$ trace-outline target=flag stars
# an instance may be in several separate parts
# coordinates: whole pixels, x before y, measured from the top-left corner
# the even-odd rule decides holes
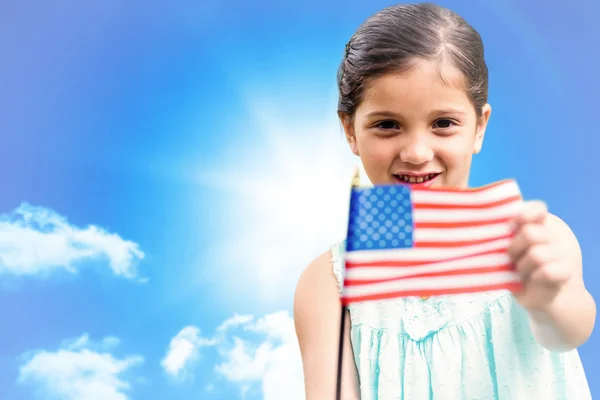
[[[394,248],[412,246],[412,214],[410,204],[410,192],[408,188],[392,187],[377,187],[366,189],[354,189],[352,193],[352,199],[350,207],[350,217],[348,239],[354,250]]]

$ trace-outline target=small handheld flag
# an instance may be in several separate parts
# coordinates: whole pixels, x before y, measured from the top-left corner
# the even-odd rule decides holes
[[[520,279],[512,266],[508,252],[512,234],[511,222],[521,209],[522,196],[515,180],[504,180],[476,189],[441,189],[412,187],[408,185],[389,185],[370,187],[360,187],[360,176],[357,168],[352,183],[345,256],[345,265],[338,359],[337,392],[336,399],[341,400],[342,362],[346,309],[352,303],[410,296],[444,295],[506,289],[517,290],[521,287]]]
[[[356,302],[377,300],[408,296],[425,296],[464,293],[502,289],[518,289],[521,280],[514,271],[507,252],[512,234],[511,221],[518,213],[523,202],[518,185],[514,180],[504,180],[480,188],[470,189],[445,189],[417,188],[406,185],[392,185],[369,187],[358,187],[353,179],[347,234],[344,284],[342,300],[344,305]]]

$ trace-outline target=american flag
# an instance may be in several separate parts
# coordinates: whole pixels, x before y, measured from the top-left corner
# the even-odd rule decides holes
[[[393,185],[352,188],[345,256],[344,289],[342,299],[344,304],[409,296],[432,296],[504,289],[515,290],[520,287],[520,280],[512,265],[507,251],[512,235],[511,221],[521,209],[522,199],[518,184],[513,180],[504,180],[479,188],[455,190],[450,189],[417,188],[406,185]]]

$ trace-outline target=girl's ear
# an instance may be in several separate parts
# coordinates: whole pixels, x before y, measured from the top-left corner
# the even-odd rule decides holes
[[[492,109],[490,104],[485,104],[482,108],[482,112],[477,124],[475,138],[473,146],[473,154],[477,154],[481,151],[486,130],[487,126],[491,113]]]
[[[342,125],[344,132],[346,138],[352,152],[357,156],[359,155],[356,137],[354,129],[353,119],[348,115],[342,112],[338,112],[338,116]]]

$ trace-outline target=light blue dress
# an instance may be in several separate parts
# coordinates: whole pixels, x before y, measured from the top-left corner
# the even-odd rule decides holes
[[[349,306],[351,317],[351,340],[360,381],[361,400],[428,400],[589,400],[591,396],[582,364],[577,350],[562,353],[548,351],[537,343],[530,330],[528,315],[508,291],[495,291],[487,293],[432,297],[426,300],[416,297],[353,304]],[[344,242],[332,247],[333,271],[341,288],[343,280]]]

